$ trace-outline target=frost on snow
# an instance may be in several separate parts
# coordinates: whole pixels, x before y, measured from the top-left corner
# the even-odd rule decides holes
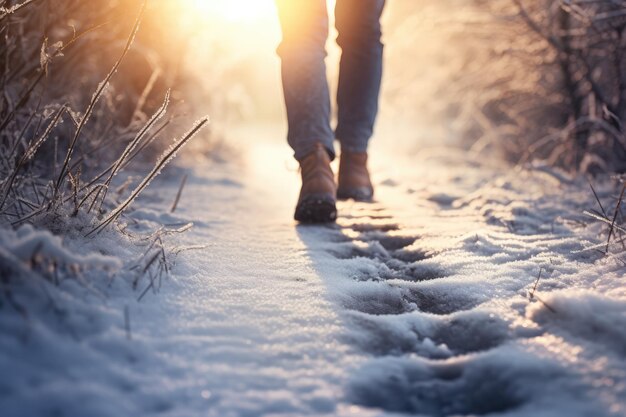
[[[445,155],[425,152],[406,160],[375,149],[372,169],[378,179],[377,204],[342,203],[337,226],[297,227],[290,221],[298,190],[297,176],[277,168],[291,156],[283,143],[250,139],[247,131],[245,170],[236,164],[189,168],[189,180],[176,215],[164,214],[178,190],[179,178],[161,178],[125,218],[131,234],[135,228],[162,223],[174,228],[193,222],[194,228],[172,236],[180,255],[161,293],[138,301],[127,280],[110,278],[110,273],[138,252],[120,235],[105,232],[94,239],[74,238],[65,241],[27,226],[0,234],[2,260],[28,267],[34,251],[69,264],[81,265],[88,282],[104,282],[97,293],[71,280],[55,285],[40,279],[41,286],[11,287],[16,300],[27,309],[26,319],[5,303],[0,313],[0,407],[3,416],[275,416],[495,415],[506,416],[622,416],[626,414],[626,288],[619,253],[604,257],[592,248],[605,239],[606,227],[583,216],[595,203],[584,180],[562,180],[548,169],[510,172],[505,168],[486,167],[446,149]],[[598,183],[598,197],[609,203],[614,188]]]

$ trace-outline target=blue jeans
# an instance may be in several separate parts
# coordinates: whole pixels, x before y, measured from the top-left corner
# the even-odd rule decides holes
[[[278,52],[282,62],[282,79],[288,122],[288,141],[295,153],[295,158],[300,160],[312,151],[315,142],[321,142],[328,151],[331,158],[335,158],[334,137],[339,140],[342,151],[365,152],[372,134],[378,108],[378,100],[382,75],[383,45],[381,41],[381,28],[380,19],[386,0],[337,0],[335,11],[336,25],[339,35],[336,41],[342,50],[337,97],[338,119],[335,133],[331,127],[331,108],[325,61],[326,54],[325,45],[329,32],[328,14],[325,0],[276,0],[283,36]]]

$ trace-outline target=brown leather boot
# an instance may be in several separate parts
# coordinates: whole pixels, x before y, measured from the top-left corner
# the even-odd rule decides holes
[[[344,152],[341,153],[338,181],[337,199],[352,199],[356,201],[368,202],[372,202],[374,192],[367,166],[368,156],[366,152],[359,153],[355,152]]]
[[[300,161],[301,174],[302,178],[302,186],[294,217],[296,221],[304,223],[322,223],[333,222],[337,219],[336,200],[336,187],[333,173],[330,164],[330,158],[327,151],[321,143],[316,143],[314,151],[310,154]]]

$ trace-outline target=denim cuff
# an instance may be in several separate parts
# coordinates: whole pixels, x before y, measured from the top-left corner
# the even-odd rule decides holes
[[[314,151],[315,151],[315,143],[321,142],[328,153],[330,160],[332,161],[336,158],[336,153],[333,145],[329,145],[323,142],[319,141],[308,141],[309,145],[303,147],[299,147],[295,150],[294,157],[297,161],[301,161]]]
[[[362,142],[358,145],[347,144],[340,141],[341,143],[341,151],[344,152],[363,153],[367,152],[368,148],[368,143],[366,142],[364,143]]]

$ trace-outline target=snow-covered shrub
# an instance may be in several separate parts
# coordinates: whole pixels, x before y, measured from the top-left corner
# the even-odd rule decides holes
[[[411,48],[427,50],[411,54],[423,57],[413,65],[403,65],[398,77],[391,80],[392,90],[411,102],[423,113],[429,114],[435,111],[469,142],[474,150],[497,149],[511,162],[521,162],[538,157],[571,170],[594,171],[620,171],[626,168],[626,140],[623,125],[626,120],[626,66],[625,49],[626,9],[623,2],[610,1],[522,0],[480,0],[412,1],[398,1],[392,11],[391,38],[387,43],[392,55],[405,61]]]
[[[91,255],[69,262],[60,242],[47,231],[76,240],[77,236],[94,235],[116,220],[138,195],[191,137],[207,124],[206,118],[173,144],[169,144],[171,120],[164,118],[172,95],[169,88],[174,79],[163,76],[171,67],[167,54],[173,46],[164,40],[170,34],[155,28],[155,11],[143,0],[38,0],[9,1],[0,1],[0,83],[3,93],[0,97],[0,223],[3,280],[17,274],[26,261],[20,254],[31,252],[62,275],[78,275],[83,259],[89,261]],[[142,159],[156,165],[151,170],[142,165],[135,168],[145,174],[132,177],[123,173],[130,163]],[[29,224],[34,225],[26,252],[14,251]]]
[[[97,214],[107,206],[113,179],[135,158],[143,154],[170,122],[163,119],[170,97],[163,85],[158,84],[159,75],[163,70],[156,53],[150,49],[152,34],[142,35],[145,41],[137,40],[140,26],[146,18],[146,1],[48,1],[5,4],[0,15],[3,34],[2,43],[4,63],[0,80],[4,93],[0,102],[0,145],[5,160],[0,169],[0,214],[4,221],[17,225],[70,205],[72,216],[82,209]]]
[[[50,281],[54,281],[68,275],[76,274],[94,270],[115,271],[121,268],[121,261],[115,257],[92,253],[84,255],[73,252],[64,247],[61,237],[57,236],[46,230],[38,230],[30,225],[24,225],[15,230],[0,229],[0,269],[4,281],[8,281],[12,278],[22,279],[36,273],[43,276]]]

